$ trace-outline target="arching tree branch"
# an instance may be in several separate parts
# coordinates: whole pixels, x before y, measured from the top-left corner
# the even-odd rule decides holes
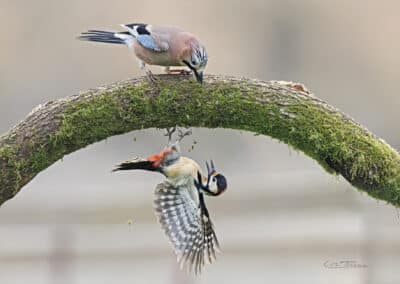
[[[374,197],[384,200],[396,206],[400,205],[400,156],[398,152],[347,116],[317,98],[298,85],[284,82],[267,82],[247,79],[218,76],[207,76],[205,85],[201,86],[186,77],[162,75],[156,85],[149,83],[144,77],[91,90],[60,100],[48,102],[34,109],[27,118],[0,138],[0,205],[17,194],[19,190],[43,170],[67,154],[113,135],[125,133],[134,130],[155,127],[162,128],[176,125],[214,128],[218,127],[245,130],[273,137],[290,145],[316,160],[324,168],[330,172],[340,174],[353,185]]]

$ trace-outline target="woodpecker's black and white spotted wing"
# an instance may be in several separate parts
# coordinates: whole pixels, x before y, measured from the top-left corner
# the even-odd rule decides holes
[[[199,199],[195,200],[190,193],[190,184],[177,187],[166,181],[156,186],[155,197],[155,209],[158,219],[161,224],[163,229],[171,241],[178,256],[178,261],[182,267],[187,265],[191,271],[194,269],[195,273],[199,273],[204,265],[206,258],[210,264],[216,257],[216,252],[219,248],[219,244],[210,218],[201,193],[199,195]]]

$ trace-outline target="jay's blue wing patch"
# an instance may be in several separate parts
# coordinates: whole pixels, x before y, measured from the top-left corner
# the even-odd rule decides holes
[[[145,48],[153,51],[160,52],[168,50],[159,46],[151,35],[145,34],[141,34],[136,37],[137,41]]]
[[[134,24],[130,24],[120,25],[124,28],[127,29],[130,34],[134,36],[139,44],[145,48],[152,51],[158,52],[167,51],[169,47],[169,46],[167,42],[157,41],[155,40],[154,35],[151,34],[151,30],[149,25],[141,23],[132,23]]]

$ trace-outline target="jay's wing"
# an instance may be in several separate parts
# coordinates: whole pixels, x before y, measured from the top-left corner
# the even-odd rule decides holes
[[[169,238],[174,247],[175,252],[182,267],[188,265],[191,271],[194,267],[195,274],[200,273],[205,263],[205,256],[211,264],[211,262],[216,259],[216,251],[219,246],[217,238],[203,200],[199,199],[203,204],[197,205],[197,201],[194,201],[189,191],[190,185],[177,187],[166,181],[156,187],[154,204],[157,217],[164,231]]]
[[[145,48],[157,52],[163,52],[169,50],[169,45],[165,34],[157,34],[156,32],[152,32],[150,26],[146,24],[140,23],[134,23],[132,24],[126,24],[121,26],[128,31],[131,35],[135,37],[139,44]]]

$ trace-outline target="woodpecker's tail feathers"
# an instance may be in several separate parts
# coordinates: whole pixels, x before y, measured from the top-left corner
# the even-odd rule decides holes
[[[146,159],[140,158],[135,158],[135,159],[128,161],[122,163],[116,166],[116,168],[112,170],[113,172],[117,171],[128,170],[140,170],[155,171],[159,171],[159,167],[154,167],[153,162]]]
[[[129,46],[133,44],[134,37],[128,32],[114,32],[110,31],[94,30],[89,30],[86,32],[84,32],[77,38],[84,41],[89,41],[106,43],[119,44],[125,44]]]

